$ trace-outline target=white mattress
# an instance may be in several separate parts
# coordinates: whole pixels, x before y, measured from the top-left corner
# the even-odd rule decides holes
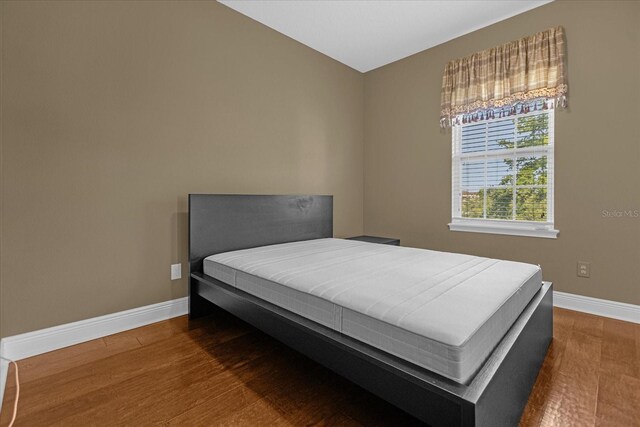
[[[204,260],[204,273],[239,289],[460,383],[468,383],[541,286],[542,280],[540,267],[534,265],[465,255],[339,239],[317,239],[229,252],[210,256]]]

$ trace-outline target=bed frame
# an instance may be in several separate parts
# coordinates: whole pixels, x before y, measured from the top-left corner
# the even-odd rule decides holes
[[[545,283],[469,384],[460,384],[337,332],[228,285],[203,273],[203,259],[210,255],[229,251],[274,244],[319,238],[333,237],[333,196],[221,195],[191,194],[189,198],[189,253],[190,271],[189,294],[189,317],[194,318],[208,314],[219,307],[229,312],[424,422],[434,426],[517,426],[551,341],[553,324],[552,299],[552,284]]]

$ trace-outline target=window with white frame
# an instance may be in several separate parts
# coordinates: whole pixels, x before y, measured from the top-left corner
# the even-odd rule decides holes
[[[555,238],[559,232],[554,229],[553,214],[554,133],[554,109],[547,107],[547,101],[539,100],[523,106],[503,111],[498,109],[483,113],[468,120],[463,120],[452,126],[452,221],[449,225],[452,231],[467,231]]]

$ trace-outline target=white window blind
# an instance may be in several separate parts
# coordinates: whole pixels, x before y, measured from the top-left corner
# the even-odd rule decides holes
[[[554,230],[553,215],[554,136],[554,109],[539,109],[535,111],[479,121],[454,126],[452,130],[453,147],[452,158],[452,221],[450,228],[456,231],[473,231],[548,237],[555,237],[558,231]]]

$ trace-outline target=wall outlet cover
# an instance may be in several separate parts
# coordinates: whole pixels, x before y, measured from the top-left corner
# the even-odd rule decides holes
[[[181,279],[182,275],[181,270],[181,264],[172,264],[171,267],[171,280],[176,280]]]
[[[590,263],[588,262],[578,261],[577,266],[577,275],[578,277],[589,278],[590,276]]]

